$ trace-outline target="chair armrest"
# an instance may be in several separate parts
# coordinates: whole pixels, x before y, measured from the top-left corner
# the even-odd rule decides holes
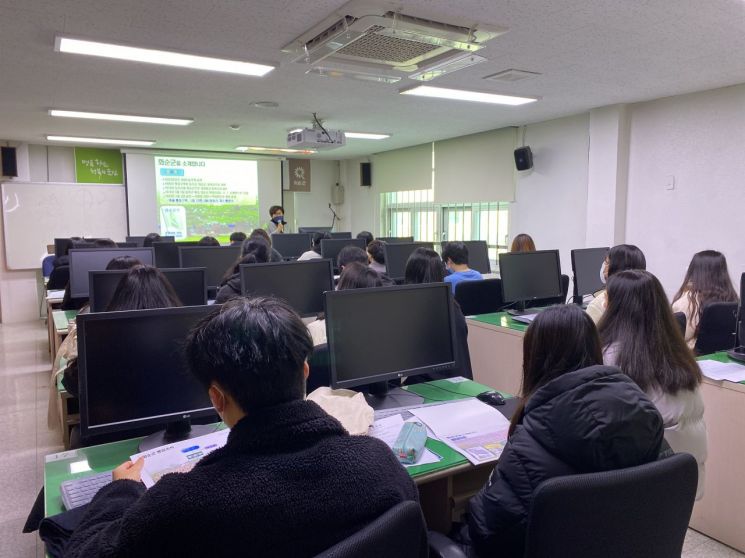
[[[462,547],[448,537],[438,532],[432,531],[428,531],[428,543],[430,551],[430,558],[467,558],[467,556],[462,549]]]

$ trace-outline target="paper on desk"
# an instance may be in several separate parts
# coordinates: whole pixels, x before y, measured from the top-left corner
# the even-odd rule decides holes
[[[700,368],[703,374],[710,379],[719,380],[727,380],[733,382],[738,382],[745,381],[745,366],[735,363],[724,363],[712,360],[703,360],[698,362]]]
[[[409,411],[428,425],[443,442],[466,457],[470,462],[476,465],[497,460],[506,444],[509,422],[499,411],[473,398],[470,398],[436,406],[415,408]]]
[[[64,289],[60,290],[53,290],[47,291],[47,293],[46,298],[54,300],[55,299],[63,299],[65,291]]]
[[[133,455],[129,458],[134,462],[141,457],[146,458],[142,472],[142,481],[148,489],[152,486],[164,475],[170,473],[184,473],[189,471],[205,456],[213,451],[222,447],[226,444],[230,430],[226,428],[206,435],[166,445]]]
[[[405,421],[399,413],[382,419],[376,420],[370,431],[370,435],[379,439],[392,448]],[[425,451],[417,462],[413,464],[402,464],[406,467],[410,467],[439,462],[443,458],[425,448]]]
[[[464,382],[469,381],[466,377],[459,376],[455,377],[445,378],[445,380],[451,383],[460,383]]]

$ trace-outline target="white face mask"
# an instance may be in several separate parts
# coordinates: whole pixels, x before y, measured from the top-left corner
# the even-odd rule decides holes
[[[599,271],[600,279],[600,280],[602,284],[606,284],[606,275],[605,275],[607,267],[607,263],[605,261],[601,264],[600,273]]]

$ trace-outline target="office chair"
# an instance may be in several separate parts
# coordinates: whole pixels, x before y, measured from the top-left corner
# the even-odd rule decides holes
[[[425,524],[421,509],[418,503],[411,501],[406,501],[396,505],[378,518],[356,533],[316,556],[320,558],[427,558],[428,554],[427,535]]]
[[[526,308],[542,307],[566,303],[570,279],[568,275],[562,274],[561,277],[561,283],[562,295],[558,297],[553,297],[533,300],[526,303]]]
[[[685,313],[681,312],[676,312],[673,314],[681,332],[685,337],[686,325],[687,322]]]
[[[735,347],[736,343],[736,327],[738,307],[738,303],[716,302],[704,306],[699,325],[699,331],[694,350],[697,355],[709,354]]]
[[[496,278],[472,281],[463,281],[457,284],[455,290],[455,299],[459,304],[464,315],[476,315],[497,312],[504,307],[502,291],[501,279]]]
[[[661,460],[639,466],[605,472],[556,477],[543,482],[536,488],[527,520],[525,558],[635,558],[680,558],[684,540],[695,498],[698,478],[698,469],[695,459],[689,454],[681,453]],[[465,553],[458,554],[457,546],[440,534],[430,533],[430,556],[441,558],[465,558]]]
[[[308,361],[310,371],[306,386],[306,393],[311,393],[319,387],[328,387],[331,383],[328,346],[324,344],[316,347]]]

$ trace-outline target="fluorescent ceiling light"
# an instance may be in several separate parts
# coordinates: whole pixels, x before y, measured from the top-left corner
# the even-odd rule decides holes
[[[168,51],[134,47],[57,36],[55,42],[55,50],[60,52],[96,56],[124,60],[186,68],[190,69],[222,72],[252,76],[262,76],[274,69],[274,66],[264,65],[241,61],[186,54]]]
[[[271,147],[242,146],[234,148],[238,151],[246,152],[247,151],[281,153],[308,154],[312,154],[317,152],[316,150],[308,149],[277,148]]]
[[[188,125],[194,122],[194,119],[179,118],[157,117],[117,114],[74,111],[52,109],[48,111],[50,116],[59,117],[75,118],[99,120],[116,121],[172,125]]]
[[[534,102],[538,100],[537,98],[521,97],[454,89],[436,87],[424,85],[422,85],[406,90],[400,91],[401,94],[437,98],[488,103],[509,105],[516,106]]]
[[[85,137],[62,136],[56,135],[49,135],[45,136],[48,141],[97,144],[118,145],[141,146],[151,146],[156,142],[153,140],[142,140],[120,139],[99,138]]]
[[[385,139],[390,137],[390,134],[367,133],[355,132],[344,132],[347,138],[360,139],[380,140]]]

